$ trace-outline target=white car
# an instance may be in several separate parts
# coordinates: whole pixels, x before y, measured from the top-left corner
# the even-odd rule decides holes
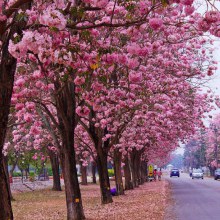
[[[200,178],[203,179],[203,171],[200,169],[194,169],[192,173],[192,179],[196,178]]]

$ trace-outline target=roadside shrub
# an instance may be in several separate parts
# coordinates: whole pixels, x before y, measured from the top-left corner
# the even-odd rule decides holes
[[[48,167],[47,170],[47,172],[49,176],[53,176],[52,167]]]
[[[114,175],[114,169],[108,169],[108,173],[109,177],[113,177]]]
[[[12,176],[15,177],[21,177],[21,175],[22,177],[21,172],[13,172]]]
[[[35,181],[35,174],[32,170],[29,174],[29,179],[31,182]]]

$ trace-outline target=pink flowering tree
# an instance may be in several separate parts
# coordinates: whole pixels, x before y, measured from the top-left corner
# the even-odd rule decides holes
[[[0,0],[0,40],[1,50],[0,73],[0,133],[0,197],[2,198],[0,202],[0,210],[1,208],[0,217],[2,219],[13,219],[13,216],[10,199],[10,194],[7,180],[6,171],[4,168],[3,163],[4,156],[2,151],[6,134],[8,119],[10,108],[10,103],[12,92],[15,70],[16,72],[16,66],[17,60],[12,56],[10,54],[8,50],[9,41],[14,38],[14,34],[18,34],[22,35],[22,31],[26,25],[26,21],[22,19],[17,19],[17,11],[22,7],[24,10],[30,8],[30,4],[31,0],[10,1],[10,4],[6,4],[9,2]]]
[[[19,61],[21,71],[23,64],[30,70],[29,75],[38,74],[39,79],[36,85],[37,89],[33,92],[31,88],[25,91],[30,92],[30,96],[37,96],[37,92],[47,87],[51,94],[48,98],[51,104],[40,102],[53,124],[59,130],[61,143],[59,151],[64,175],[68,219],[85,219],[77,176],[74,143],[74,135],[76,126],[79,121],[88,132],[97,151],[97,163],[99,170],[103,203],[112,202],[109,189],[109,182],[106,167],[107,156],[110,148],[116,144],[126,126],[133,119],[136,109],[146,101],[141,95],[147,97],[147,104],[151,105],[150,96],[154,97],[155,87],[157,87],[156,93],[162,94],[169,91],[175,96],[181,96],[175,86],[185,88],[191,98],[191,108],[194,103],[190,87],[187,81],[196,78],[201,78],[206,75],[198,64],[206,59],[205,52],[201,51],[204,39],[197,39],[202,33],[205,22],[198,14],[193,13],[192,0],[172,1],[167,8],[161,7],[161,1],[118,2],[105,0],[99,1],[86,0],[82,1],[35,1],[20,0],[11,2],[8,6],[5,1],[0,1],[1,7],[1,14],[0,33],[5,34],[7,39],[2,45],[2,85],[0,92],[2,96],[1,102],[4,110],[0,114],[1,127],[0,137],[2,149],[3,146],[9,110],[14,75],[17,61]],[[6,182],[3,177],[0,186],[0,197],[5,198],[0,203],[2,218],[13,219]],[[174,106],[179,110],[191,115],[192,111],[180,103]],[[153,102],[157,107],[157,111],[165,113],[166,107],[160,103]],[[31,80],[28,75],[27,79],[21,77],[18,83],[25,86],[26,81]],[[207,71],[210,76],[216,67],[210,66]],[[0,166],[0,178],[5,175],[4,169]],[[199,17],[203,21],[199,27],[196,22]],[[51,105],[55,108],[55,116],[51,113]],[[40,132],[34,127],[33,133]],[[21,31],[28,21],[25,31]],[[121,93],[121,101],[117,94]],[[147,83],[148,90],[144,89]],[[115,102],[112,97],[117,97]],[[163,7],[167,3],[163,1]],[[12,56],[8,53],[8,47]],[[199,101],[195,98],[195,103]],[[185,127],[188,123],[183,123]]]
[[[171,43],[175,45],[173,49],[178,51],[178,48],[182,48],[183,44],[180,40],[180,34],[185,34],[183,37],[185,40],[194,38],[190,43],[195,45],[195,47],[202,42],[195,39],[195,34],[191,28],[186,35],[180,27],[176,33],[170,34],[173,30],[171,23],[175,21],[167,18],[166,13],[163,17],[167,19],[169,29],[163,34],[158,35],[165,27],[161,17],[150,18],[149,25],[143,25],[141,31],[137,36],[142,44],[141,46],[134,43],[124,42],[124,39],[121,40],[121,48],[118,47],[117,32],[113,31],[111,36],[103,40],[98,38],[97,42],[93,40],[93,44],[89,49],[91,56],[84,52],[78,56],[79,50],[78,48],[76,52],[76,60],[81,66],[81,68],[74,67],[73,71],[77,71],[78,76],[70,76],[69,70],[73,68],[72,63],[68,61],[73,55],[75,51],[67,50],[68,46],[68,41],[65,41],[65,37],[67,37],[68,33],[62,32],[61,33],[64,40],[60,42],[60,33],[50,29],[49,33],[45,32],[44,41],[41,33],[28,31],[19,43],[12,43],[10,49],[16,58],[26,59],[22,53],[28,50],[35,54],[39,51],[35,50],[37,49],[36,41],[29,42],[34,35],[40,44],[39,46],[46,51],[45,48],[50,49],[53,54],[51,57],[45,52],[38,57],[34,57],[30,54],[28,58],[33,62],[39,63],[41,71],[44,71],[46,75],[50,74],[56,76],[56,80],[53,82],[55,86],[55,91],[64,91],[63,84],[70,82],[72,87],[72,81],[74,82],[76,89],[77,104],[80,105],[75,109],[78,116],[86,118],[91,110],[91,114],[98,115],[98,120],[95,116],[90,120],[89,126],[95,126],[99,127],[100,122],[102,127],[95,130],[102,130],[98,133],[105,135],[92,136],[95,142],[98,138],[100,142],[95,145],[98,152],[103,151],[103,139],[108,146],[104,156],[103,152],[100,157],[105,158],[105,164],[99,164],[101,179],[103,174],[102,189],[103,194],[107,191],[108,196],[105,195],[101,196],[107,200],[102,202],[105,203],[111,201],[109,181],[108,179],[106,167],[107,159],[107,154],[113,143],[108,141],[108,139],[113,135],[107,133],[110,131],[102,131],[106,128],[107,124],[111,124],[112,118],[108,118],[108,115],[101,116],[107,107],[102,107],[103,103],[109,101],[102,97],[109,95],[120,92],[126,99],[120,102],[119,103],[118,108],[121,109],[138,105],[131,99],[127,101],[125,100],[130,98],[125,96],[128,93],[118,91],[113,87],[118,86],[125,86],[132,90],[139,88],[141,92],[141,85],[134,85],[143,81],[146,63],[150,54],[157,54],[151,62],[152,68],[157,63],[162,61],[162,55],[159,47],[163,45],[165,51],[168,45]],[[200,71],[199,66],[193,69],[186,65],[182,71],[178,72],[179,78],[189,77],[199,75]],[[48,20],[46,18],[47,14],[40,17],[38,21],[44,25],[56,25],[57,30],[62,30],[65,25],[64,19],[58,26],[56,19],[52,19],[52,24],[47,24]],[[97,36],[98,32],[93,30],[90,32],[81,31],[82,33],[81,42],[89,43],[92,37]],[[143,40],[151,37],[148,32],[148,28],[152,28],[153,31],[158,34],[157,38],[151,47],[149,42]],[[195,57],[188,47],[187,55],[182,55],[178,58],[184,60],[186,64],[189,64]],[[132,39],[133,35],[138,33],[139,28],[131,26],[123,31]],[[64,100],[56,100],[56,105],[57,111],[60,115],[59,119],[65,116],[65,112],[62,113],[63,109],[58,110],[59,106],[63,106]],[[70,69],[62,69],[62,73],[54,71],[54,63],[61,65],[66,65],[70,66]],[[126,75],[121,74],[118,78],[118,74],[122,72],[123,68],[126,68],[129,72],[128,79],[131,85],[131,86],[126,81]],[[124,121],[122,117],[113,127],[113,132],[123,130],[123,128],[118,127],[117,123],[121,120]],[[76,39],[72,37],[73,43],[82,50],[84,46],[83,44],[76,43]],[[117,109],[114,102],[109,104],[113,110],[111,114]],[[106,43],[113,41],[110,48],[107,43],[103,48],[99,48],[102,44]],[[55,11],[54,12],[58,19],[63,19],[62,15]],[[99,32],[104,34],[108,34],[108,29],[105,28]],[[167,58],[171,59],[172,53],[172,49],[171,51],[166,53]],[[164,65],[170,65],[171,61],[164,60]],[[45,71],[45,67],[52,67],[51,72]],[[38,82],[36,85],[41,89],[43,82]],[[116,59],[119,63],[118,66],[114,66],[113,63]],[[133,4],[133,8],[128,9],[133,11],[137,10]],[[50,42],[51,39],[49,35],[53,35],[54,41]],[[63,99],[63,96],[54,96],[55,100],[58,97]],[[120,134],[116,133],[112,139],[115,141],[115,135],[118,136]],[[119,25],[119,29],[123,30],[123,25]],[[119,10],[120,6],[116,6],[115,11]],[[123,55],[122,52],[128,52],[127,56]],[[200,61],[202,59],[197,57],[195,61]],[[164,34],[167,39],[163,43]],[[162,78],[161,73],[159,73],[157,77]],[[63,48],[63,43],[66,44],[66,49]],[[158,86],[162,82],[158,80],[157,82]],[[81,100],[86,100],[86,106]],[[70,120],[63,119],[66,123],[70,121]],[[90,121],[94,120],[98,122],[97,124]],[[174,16],[181,16],[181,14],[174,14]],[[170,72],[163,72],[164,76]],[[111,88],[110,93],[105,90]],[[139,72],[134,71],[138,68],[140,68]],[[73,91],[67,96],[70,98]],[[186,76],[180,77],[185,72]],[[123,9],[120,13],[126,13]],[[188,29],[189,28],[186,24],[184,27]],[[80,26],[75,28],[81,30]],[[109,65],[107,72],[105,68]],[[100,168],[105,167],[104,171]],[[177,65],[174,71],[178,69]],[[106,26],[105,22],[102,26]],[[67,125],[63,127],[67,129]],[[44,30],[45,26],[41,29]],[[109,81],[108,85],[105,84]],[[83,94],[83,88],[85,91]],[[72,141],[72,135],[70,138]],[[49,11],[48,13],[53,13]],[[150,87],[151,85],[146,85]],[[84,123],[85,128],[86,123]]]
[[[207,130],[206,141],[207,145],[206,154],[207,165],[208,165],[211,171],[216,170],[214,169],[219,168],[219,143],[220,139],[219,138],[219,134],[220,124],[219,115],[217,115],[210,121],[210,125]],[[212,172],[211,172],[212,174],[214,173]]]

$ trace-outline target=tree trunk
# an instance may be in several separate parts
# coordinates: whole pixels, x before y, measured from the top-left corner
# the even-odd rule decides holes
[[[115,179],[117,194],[118,195],[124,195],[124,190],[122,178],[121,166],[122,154],[123,153],[119,152],[119,149],[115,149],[114,152],[114,165]]]
[[[77,173],[75,153],[74,144],[74,134],[75,128],[77,124],[75,118],[75,90],[73,82],[65,82],[65,84],[59,81],[55,81],[55,90],[57,91],[56,100],[57,110],[59,122],[59,130],[61,134],[62,141],[62,145],[60,151],[60,158],[63,171],[65,187],[66,198],[67,210],[67,220],[80,220],[85,219],[82,203],[81,194],[78,179]],[[62,90],[59,89],[62,88]]]
[[[141,161],[141,184],[144,184],[146,182],[147,178],[147,165],[146,161]]]
[[[135,171],[137,178],[137,184],[140,185],[141,183],[141,153],[138,151],[137,150],[135,157]]]
[[[80,162],[81,176],[81,180],[82,180],[81,184],[83,185],[87,185],[87,167],[86,167],[82,165],[82,162]]]
[[[130,159],[131,157],[130,162],[132,177],[132,182],[134,187],[138,187],[139,186],[138,179],[137,167],[136,158],[136,150],[133,150],[133,153],[132,151],[130,155]]]
[[[3,160],[4,161],[3,157],[4,157],[2,153],[0,153],[0,199],[1,197],[0,202],[0,219],[3,220],[13,219],[13,216],[11,204],[10,191],[7,176],[7,175],[5,171],[4,164]]]
[[[102,204],[107,204],[113,202],[112,197],[110,190],[110,183],[108,174],[107,159],[107,152],[105,152],[102,148],[102,146],[98,146],[97,155],[97,165],[99,176],[100,187],[101,195],[101,200]]]
[[[22,184],[24,182],[24,178],[23,169],[21,169],[19,168],[21,172],[21,178]]]
[[[130,190],[134,188],[132,182],[131,175],[131,171],[130,169],[128,156],[126,156],[124,160],[125,165],[124,166],[125,183],[125,190]]]
[[[3,44],[2,49],[0,69],[0,199],[0,219],[2,220],[6,220],[13,219],[13,215],[12,210],[10,198],[10,191],[8,186],[7,175],[4,168],[4,156],[2,152],[6,135],[7,125],[8,121],[8,117],[10,109],[10,105],[13,86],[15,70],[16,70],[16,60],[12,57],[11,56],[8,51],[8,42],[10,38],[9,38],[7,42]]]
[[[67,219],[70,220],[80,220],[85,219],[84,213],[83,211],[81,195],[77,174],[76,164],[75,159],[75,154],[73,146],[71,146],[71,147],[67,145],[64,149],[62,160],[63,173],[64,177],[65,189],[66,196],[67,212]]]
[[[28,168],[25,169],[25,171],[26,181],[28,179],[29,171],[29,166],[28,164]]]
[[[16,157],[16,159],[14,163],[13,163],[11,168],[10,171],[10,176],[13,176],[13,173],[18,161],[18,157]]]
[[[14,34],[18,33],[18,35],[22,36],[22,29],[25,27],[26,23],[22,18],[21,21],[12,21],[10,29],[7,32],[2,29],[1,35],[1,39],[3,42],[1,49],[0,75],[0,199],[0,220],[9,220],[13,219],[13,215],[12,210],[10,198],[10,191],[8,186],[7,177],[4,169],[3,162],[3,157],[4,157],[2,152],[6,135],[8,120],[10,110],[11,98],[13,89],[14,77],[16,69],[16,65],[17,63],[15,58],[11,56],[8,50],[9,41],[13,38]],[[30,8],[30,3],[24,5],[25,9]],[[14,19],[16,19],[17,14],[15,13]]]
[[[53,178],[53,188],[51,188],[55,191],[61,191],[62,189],[61,190],[61,185],[59,171],[59,159],[58,155],[54,152],[53,152],[50,150],[48,150],[48,152],[50,159],[52,168]]]
[[[92,180],[94,184],[98,183],[96,181],[96,164],[93,160],[92,165]]]
[[[12,202],[14,199],[12,195],[10,184],[9,174],[8,169],[8,158],[6,157],[4,157],[4,167],[7,179],[9,190],[10,198]]]

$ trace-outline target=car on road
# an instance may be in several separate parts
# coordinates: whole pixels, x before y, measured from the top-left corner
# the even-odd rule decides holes
[[[192,179],[196,178],[200,179],[199,178],[203,179],[204,178],[203,173],[204,172],[200,169],[194,169],[192,172]]]
[[[214,179],[216,180],[220,179],[220,168],[219,168],[215,170],[214,175]]]
[[[171,177],[175,176],[180,177],[180,173],[178,169],[172,169],[170,173],[170,177]]]

